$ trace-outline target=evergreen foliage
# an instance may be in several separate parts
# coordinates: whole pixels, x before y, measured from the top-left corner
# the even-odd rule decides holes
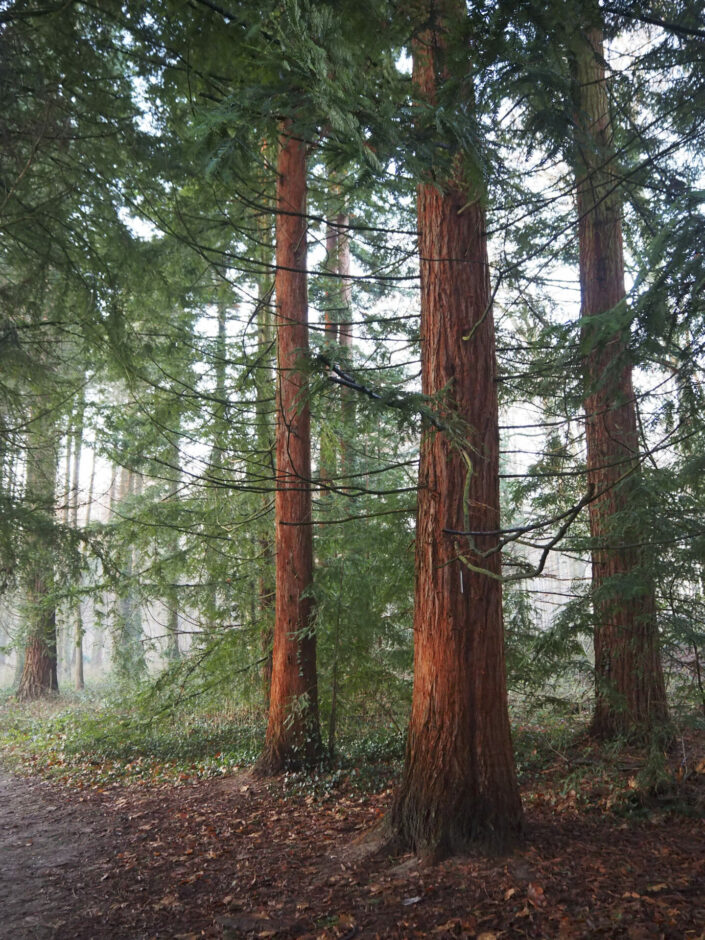
[[[634,369],[640,440],[639,479],[604,538],[640,546],[640,569],[602,586],[602,599],[626,598],[653,584],[669,690],[677,707],[705,707],[704,498],[702,486],[705,245],[703,162],[704,94],[702,2],[604,5],[610,97],[628,279],[628,302],[591,318],[589,332],[579,312],[575,213],[576,91],[572,70],[586,4],[470,3],[466,28],[478,45],[473,108],[450,107],[470,77],[452,56],[436,102],[414,103],[407,59],[412,38],[424,27],[418,8],[375,0],[316,4],[312,0],[70,3],[56,10],[17,0],[0,5],[0,526],[1,648],[18,664],[39,615],[55,619],[60,685],[67,683],[78,628],[90,682],[110,671],[122,682],[150,690],[165,708],[214,697],[263,709],[272,625],[275,379],[274,208],[276,132],[285,119],[308,146],[310,355],[299,365],[308,378],[313,446],[315,593],[322,721],[331,757],[342,734],[371,714],[403,728],[411,692],[414,523],[419,432],[424,421],[463,435],[448,413],[446,392],[432,399],[421,396],[414,189],[428,167],[442,180],[461,154],[469,184],[486,206],[500,373],[503,577],[510,691],[528,704],[589,699],[592,665],[590,595],[584,569],[592,548],[583,421],[583,358],[619,331],[630,337],[612,371],[627,363]],[[353,267],[344,278],[325,255],[327,230],[348,235]],[[44,491],[32,487],[32,459],[44,448]],[[330,335],[350,314],[352,345]],[[31,598],[26,586],[40,569],[45,589]]]

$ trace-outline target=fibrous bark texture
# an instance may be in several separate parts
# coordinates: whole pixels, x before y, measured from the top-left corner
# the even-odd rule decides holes
[[[590,528],[593,541],[592,574],[595,622],[594,635],[596,683],[596,698],[593,731],[599,737],[642,735],[667,718],[666,694],[660,658],[653,587],[645,573],[638,550],[628,545],[637,541],[616,517],[626,509],[638,478],[639,442],[631,365],[627,349],[629,327],[624,325],[625,293],[619,178],[615,160],[600,28],[588,28],[576,53],[577,119],[577,182],[582,318],[596,317],[595,327],[583,326],[583,339],[588,350],[584,363],[586,390],[585,398],[588,480],[598,497],[590,504]],[[604,315],[613,311],[617,319],[614,331],[605,328]]]
[[[499,526],[499,471],[498,410],[495,382],[495,344],[483,208],[477,194],[468,187],[459,157],[454,174],[441,185],[420,184],[417,201],[421,275],[421,335],[423,392],[432,397],[445,390],[442,421],[463,426],[462,435],[427,431],[422,440],[416,546],[416,582],[414,628],[414,688],[405,766],[390,818],[394,834],[413,851],[438,855],[461,851],[476,843],[501,847],[521,833],[522,813],[513,760],[507,704],[499,553],[477,555],[497,545],[497,534],[476,537],[474,545],[447,530],[497,533]],[[432,5],[439,19],[414,42],[414,78],[420,99],[434,102],[437,82],[444,78],[445,23],[457,25],[465,15],[464,3],[449,0]],[[459,556],[487,572],[473,571]],[[467,88],[465,105],[472,102],[472,88]]]
[[[29,567],[25,581],[24,627],[26,636],[22,671],[16,696],[22,701],[30,701],[58,691],[57,661],[56,613],[52,593],[54,574],[53,548],[51,544],[51,530],[55,508],[57,454],[56,449],[56,429],[40,403],[40,414],[30,421],[27,444],[26,503],[32,508],[37,529],[30,537]],[[46,531],[41,533],[42,524]]]
[[[257,766],[261,773],[276,773],[287,767],[314,763],[320,752],[313,600],[310,593],[313,578],[310,425],[306,378],[300,365],[308,350],[306,258],[306,145],[291,135],[291,125],[285,125],[280,140],[278,164],[275,285],[278,349],[275,518],[276,526],[276,566],[275,617],[269,716],[264,749]]]
[[[257,472],[259,480],[276,485],[274,425],[271,414],[271,399],[275,393],[273,354],[275,343],[272,303],[274,284],[271,270],[274,260],[273,227],[263,215],[258,221],[259,250],[258,257],[262,266],[258,278],[257,321],[258,342],[257,357],[254,373],[257,398],[255,407],[257,452]],[[261,530],[258,539],[259,569],[258,590],[258,614],[263,657],[261,677],[264,702],[269,708],[272,669],[273,616],[275,603],[274,560],[275,544],[274,531],[267,522],[266,527]],[[262,517],[269,520],[270,512],[270,493],[262,492]],[[261,150],[266,158],[268,148],[265,142]]]

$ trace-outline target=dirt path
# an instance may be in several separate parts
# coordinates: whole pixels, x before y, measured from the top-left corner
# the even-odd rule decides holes
[[[241,775],[221,780],[80,790],[0,773],[0,938],[53,938],[57,940],[198,940],[202,938],[300,938],[304,940],[351,940],[355,938],[465,938],[475,940],[618,938],[625,940],[705,940],[705,820],[665,814],[639,821],[536,804],[527,807],[527,842],[508,858],[471,856],[424,868],[414,857],[370,856],[360,849],[359,836],[373,828],[389,801],[389,792],[371,796],[336,791],[320,802],[311,795],[283,798],[279,789]]]
[[[82,893],[95,878],[96,870],[107,862],[107,820],[101,809],[67,801],[61,790],[37,779],[29,780],[18,778],[0,769],[0,913],[0,937],[23,939],[55,937],[61,926],[74,918],[81,903]]]

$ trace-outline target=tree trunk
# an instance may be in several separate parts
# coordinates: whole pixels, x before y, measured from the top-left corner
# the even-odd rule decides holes
[[[277,420],[276,433],[277,485],[275,501],[276,544],[276,600],[269,718],[264,749],[257,766],[261,772],[276,773],[289,766],[313,764],[320,752],[313,600],[311,593],[313,575],[311,487],[310,482],[310,417],[307,399],[307,381],[298,361],[308,352],[307,314],[306,175],[306,144],[292,136],[290,124],[282,127],[278,164],[275,280],[278,346]]]
[[[56,611],[52,597],[54,573],[53,549],[51,533],[54,522],[57,460],[56,437],[51,415],[45,412],[45,405],[40,401],[37,409],[39,414],[30,420],[27,441],[26,500],[33,513],[34,530],[30,536],[29,558],[25,581],[25,644],[23,668],[16,697],[22,701],[30,701],[58,691]]]
[[[78,519],[80,488],[80,469],[83,441],[84,419],[84,392],[82,388],[77,413],[74,434],[73,473],[71,492],[71,524],[74,531],[78,532]],[[81,594],[79,593],[74,602],[74,688],[78,691],[83,690],[85,686],[84,673],[83,650],[84,627],[82,612]],[[78,575],[79,587],[83,579],[82,571]]]
[[[323,271],[328,275],[325,295],[324,328],[324,351],[328,357],[336,358],[336,348],[338,341],[338,316],[339,296],[337,278],[339,259],[339,235],[336,220],[329,220],[326,229],[326,254]],[[320,497],[323,501],[330,496],[330,487],[336,477],[336,447],[333,434],[325,427],[320,438],[319,469]],[[334,182],[329,182],[330,193],[334,195],[337,188]]]
[[[165,656],[167,662],[177,662],[181,657],[181,652],[179,644],[179,589],[175,571],[168,575],[170,584],[166,587],[164,602],[167,610]],[[180,456],[179,437],[170,442],[167,473],[174,478],[168,498],[174,504],[178,499],[181,475],[180,466]],[[174,528],[168,541],[167,554],[175,560],[179,552],[179,535],[178,528]]]
[[[213,409],[213,422],[212,443],[208,466],[209,483],[218,491],[218,484],[224,479],[224,457],[227,447],[226,420],[227,388],[227,325],[229,305],[232,301],[232,296],[218,275],[216,284],[217,334],[215,341],[215,401]],[[209,584],[206,614],[206,622],[212,625],[223,619],[221,606],[224,599],[215,567],[219,560],[219,554],[207,545],[205,561]]]
[[[592,557],[596,699],[592,731],[598,738],[618,735],[641,736],[667,719],[666,693],[660,657],[653,586],[643,568],[639,552],[627,545],[637,540],[637,533],[618,529],[617,515],[626,509],[638,478],[639,445],[636,408],[628,350],[628,326],[605,331],[604,315],[614,311],[616,319],[625,322],[625,293],[619,179],[614,152],[606,82],[601,28],[590,27],[580,38],[575,58],[577,102],[576,162],[582,318],[599,317],[594,326],[583,325],[583,339],[587,349],[584,365],[588,482],[600,496],[590,504],[590,530],[594,545]]]
[[[262,487],[262,525],[257,540],[257,549],[259,561],[258,598],[258,618],[263,657],[261,677],[264,702],[269,709],[272,674],[273,617],[275,602],[275,590],[273,562],[275,547],[271,524],[269,487],[276,487],[275,449],[274,432],[271,416],[271,399],[274,394],[273,352],[275,345],[274,327],[272,315],[272,298],[274,286],[270,271],[273,258],[272,230],[264,215],[259,221],[259,235],[262,265],[258,280],[257,320],[258,334],[257,365],[254,373],[257,393],[256,408],[256,427],[258,463],[261,467],[259,483]]]
[[[126,550],[126,555],[123,573],[124,587],[118,602],[118,627],[116,641],[113,651],[117,673],[121,679],[131,682],[139,680],[146,671],[146,665],[141,614],[141,604],[135,581],[136,550],[130,545]],[[141,480],[138,474],[126,467],[122,467],[120,482],[120,501],[141,493]]]
[[[178,600],[177,591],[172,591],[167,599],[166,645],[165,652],[165,657],[168,662],[176,662],[180,660],[181,656],[181,652],[179,644],[179,623]]]
[[[352,300],[351,261],[349,225],[349,215],[341,212],[338,216],[338,272],[341,278],[340,283],[341,311],[339,329],[339,344],[346,369],[351,365],[353,346],[353,319]],[[341,485],[345,485],[346,478],[354,473],[354,463],[348,442],[354,436],[355,418],[355,400],[351,389],[341,387],[341,402],[343,425],[343,435],[341,443],[340,464]]]
[[[433,397],[446,390],[442,421],[463,421],[463,435],[426,431],[422,439],[416,545],[416,583],[414,625],[414,685],[405,766],[391,814],[392,829],[405,848],[437,856],[465,850],[474,843],[503,847],[515,839],[522,829],[522,813],[514,766],[507,703],[499,552],[480,558],[465,538],[449,535],[447,530],[468,530],[492,533],[499,528],[499,448],[494,325],[492,316],[484,214],[479,193],[469,187],[459,153],[449,179],[419,185],[417,200],[421,278],[422,385],[424,394]],[[414,43],[414,80],[419,98],[434,104],[438,79],[448,78],[446,26],[457,32],[466,14],[463,0],[430,3],[431,24]],[[455,75],[468,74],[467,48],[458,43]],[[497,535],[478,536],[477,549],[483,552],[496,546]],[[472,87],[465,86],[458,107],[472,105]],[[463,563],[460,553],[473,565],[490,573],[483,573]]]

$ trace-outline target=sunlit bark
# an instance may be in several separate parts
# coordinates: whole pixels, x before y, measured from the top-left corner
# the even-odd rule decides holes
[[[468,182],[460,155],[449,178],[420,184],[417,197],[421,283],[422,392],[433,397],[446,390],[445,419],[461,419],[465,429],[462,441],[428,428],[422,439],[416,547],[416,583],[414,629],[414,688],[405,767],[391,815],[392,827],[404,845],[418,852],[438,854],[460,851],[477,842],[499,846],[510,843],[521,831],[522,814],[514,767],[507,704],[499,553],[480,558],[465,539],[448,534],[450,530],[496,531],[499,527],[499,454],[495,348],[484,216],[480,195]],[[462,0],[427,4],[429,26],[414,43],[414,80],[420,100],[435,102],[438,83],[448,78],[446,30],[457,30],[466,15]],[[467,75],[467,49],[455,49],[454,64]],[[496,545],[496,534],[477,538],[477,548],[484,552]],[[463,105],[472,104],[472,88],[465,84]],[[470,569],[458,554],[487,573]]]
[[[282,128],[278,162],[275,287],[278,349],[275,518],[276,524],[276,599],[269,716],[264,749],[257,766],[261,772],[275,773],[289,766],[310,764],[318,758],[320,750],[313,598],[311,594],[313,575],[310,422],[306,378],[301,367],[308,348],[306,252],[306,144],[292,135],[290,123]]]

